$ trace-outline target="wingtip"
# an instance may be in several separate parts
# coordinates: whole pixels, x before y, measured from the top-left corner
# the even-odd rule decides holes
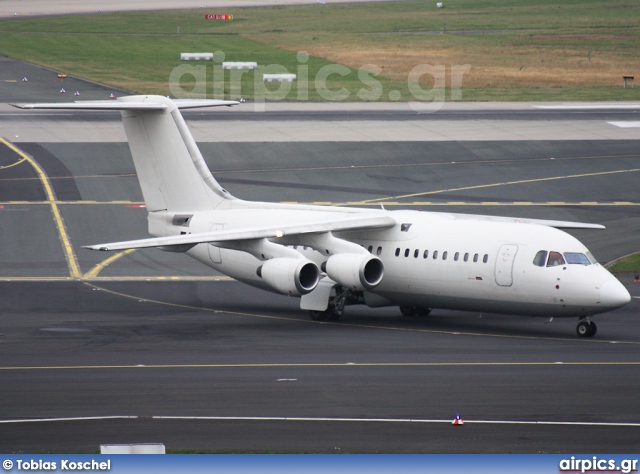
[[[91,250],[100,251],[107,251],[111,250],[107,247],[98,245],[90,245],[88,246],[82,246],[82,248]]]

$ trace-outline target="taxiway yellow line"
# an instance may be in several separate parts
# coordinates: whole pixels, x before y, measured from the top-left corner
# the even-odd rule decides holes
[[[146,204],[143,202],[127,201],[96,201],[92,200],[74,201],[59,201],[61,200],[50,201],[4,201],[0,202],[0,205],[51,205],[52,202],[58,205],[122,205],[143,206]]]
[[[271,173],[288,172],[320,171],[339,170],[362,169],[401,168],[426,167],[454,165],[470,165],[500,163],[498,164],[515,163],[544,162],[555,161],[576,161],[598,159],[633,158],[638,158],[638,154],[630,154],[626,155],[598,155],[554,158],[556,157],[536,157],[521,159],[508,159],[443,161],[435,162],[374,164],[360,165],[349,165],[302,167],[276,168],[263,169],[235,170],[210,170],[214,175],[219,174]]]
[[[117,296],[129,299],[134,299],[143,303],[149,303],[178,308],[247,317],[263,319],[286,321],[304,324],[321,324],[367,329],[434,334],[443,334],[455,336],[490,337],[513,339],[544,340],[583,343],[598,343],[636,345],[640,345],[640,342],[630,341],[617,341],[594,339],[586,339],[527,336],[521,336],[485,333],[478,333],[462,331],[451,331],[424,329],[405,327],[382,326],[337,322],[325,321],[316,321],[309,319],[302,319],[243,312],[224,310],[206,307],[202,307],[166,302],[146,298],[128,294],[100,287],[86,281],[84,284],[95,289]]]
[[[124,251],[115,254],[96,265],[88,272],[83,275],[82,278],[84,280],[92,279],[98,276],[98,275],[104,268],[122,257],[131,253],[137,249],[129,249]]]
[[[81,279],[82,281],[93,282],[147,282],[186,281],[223,282],[235,280],[227,276],[138,276],[117,276],[103,277],[105,276],[87,277],[86,274]],[[0,281],[5,282],[50,282],[73,281],[78,281],[78,278],[66,277],[58,277],[36,276],[30,277],[18,276],[14,277],[10,276],[0,276]]]
[[[347,206],[356,206],[379,207],[381,203],[386,207],[428,206],[432,207],[449,206],[502,207],[534,207],[563,206],[580,207],[585,206],[598,207],[640,206],[640,202],[561,202],[557,201],[549,202],[532,202],[528,201],[500,202],[479,202],[457,201],[436,202],[432,201],[407,201],[403,202],[391,201],[381,201],[377,202],[365,201],[349,201],[351,202],[331,203],[323,202],[322,205]],[[321,203],[314,202],[310,204],[317,205]]]
[[[640,202],[623,201],[607,202],[575,202],[553,201],[542,202],[522,201],[504,201],[506,202],[492,201],[473,202],[465,201],[445,201],[441,202],[433,201],[406,201],[402,202],[392,201],[383,201],[384,206],[463,206],[476,206],[480,207],[501,206],[528,206],[532,207],[541,206],[573,206],[575,207],[584,206],[616,207],[621,206],[640,206]],[[54,201],[55,204],[64,206],[69,205],[120,205],[144,206],[144,202],[124,201]],[[298,204],[344,206],[380,206],[380,202],[362,201],[334,202],[330,201],[314,202],[307,203],[303,202],[285,201],[281,204]],[[16,205],[20,206],[29,205],[51,205],[52,201],[0,201],[0,205]]]
[[[35,160],[11,143],[0,136],[0,141],[29,163],[36,171],[44,188],[58,233],[69,269],[70,274],[72,278],[80,278],[81,274],[78,262],[69,238],[60,210],[58,206],[52,186],[44,170]]]
[[[67,176],[62,176],[52,177],[48,178],[52,181],[61,180],[68,180],[70,179],[75,181],[81,179],[106,179],[115,178],[132,177],[136,177],[136,173],[124,173],[120,174],[100,175],[89,175]],[[0,178],[0,182],[9,181],[30,181],[37,180],[40,178],[26,177],[19,178]]]
[[[11,168],[20,164],[27,161],[23,158],[22,158],[16,162],[9,165],[1,166],[0,165],[0,169],[4,170],[5,169]]]
[[[362,169],[402,168],[425,167],[456,165],[473,165],[498,163],[502,164],[511,163],[543,162],[554,161],[572,161],[625,158],[638,158],[638,154],[623,154],[621,155],[598,155],[554,158],[556,157],[534,157],[522,159],[510,159],[446,161],[431,162],[427,163],[422,162],[418,163],[401,163],[354,165],[322,166],[314,167],[298,167],[242,170],[238,169],[234,170],[210,170],[214,175],[231,174],[268,173],[291,172],[318,171]],[[120,173],[122,174],[104,175],[93,175],[63,176],[50,178],[50,180],[78,179],[103,179],[129,177],[135,177],[136,173]],[[32,180],[37,178],[1,178],[0,181]]]
[[[635,169],[617,170],[611,171],[580,174],[549,177],[498,183],[491,183],[480,185],[471,186],[441,190],[429,191],[396,196],[392,197],[377,198],[363,201],[363,203],[379,203],[391,199],[403,199],[421,196],[439,194],[449,192],[455,192],[480,189],[493,187],[541,182],[548,181],[589,177],[635,172],[640,171],[640,167]]]

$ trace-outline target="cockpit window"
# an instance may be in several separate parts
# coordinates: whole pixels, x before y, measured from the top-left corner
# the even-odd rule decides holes
[[[591,262],[589,260],[585,254],[572,252],[565,252],[564,255],[568,264],[573,264],[590,265]]]
[[[551,251],[549,254],[549,258],[547,263],[547,267],[551,267],[555,266],[564,265],[565,261],[561,253],[559,252]]]
[[[592,254],[592,253],[588,251],[586,254],[589,259],[593,265],[598,263],[596,259]]]
[[[544,267],[545,265],[548,252],[543,250],[542,250],[537,253],[535,257],[534,256],[533,264],[540,267]]]
[[[589,251],[585,254],[576,252],[564,252],[564,258],[562,253],[554,251],[549,252],[544,250],[538,251],[533,260],[533,264],[540,267],[544,267],[546,262],[546,267],[551,267],[569,264],[573,264],[588,265],[597,263]]]

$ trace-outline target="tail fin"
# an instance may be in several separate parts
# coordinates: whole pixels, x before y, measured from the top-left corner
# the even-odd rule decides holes
[[[160,96],[127,96],[114,101],[92,101],[61,104],[38,104],[16,105],[21,108],[107,110],[121,110],[125,130],[136,170],[148,212],[164,210],[175,212],[184,212],[214,209],[227,200],[236,199],[220,186],[211,174],[180,112],[179,108],[188,108],[238,104],[234,101],[206,100],[173,100]]]

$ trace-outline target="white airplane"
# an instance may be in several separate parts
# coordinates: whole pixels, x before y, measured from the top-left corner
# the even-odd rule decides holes
[[[129,96],[110,101],[15,105],[20,108],[52,109],[120,110],[148,214],[148,229],[153,238],[87,246],[94,250],[111,251],[152,247],[171,252],[183,252],[222,273],[254,287],[301,298],[301,308],[309,311],[313,320],[339,319],[346,305],[365,304],[371,307],[399,306],[402,315],[427,315],[434,308],[533,316],[578,318],[577,333],[585,338],[595,335],[597,329],[590,317],[628,304],[631,298],[624,286],[600,264],[580,241],[558,228],[604,229],[601,225],[570,222],[445,213],[254,202],[237,199],[220,186],[211,174],[181,114],[179,109],[236,105],[235,101],[205,100],[173,100],[159,96]]]

